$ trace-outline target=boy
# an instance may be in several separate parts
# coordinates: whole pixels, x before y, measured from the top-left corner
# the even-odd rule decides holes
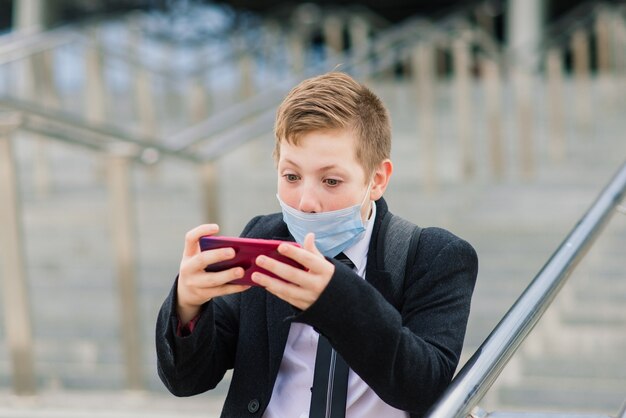
[[[190,396],[214,388],[229,368],[234,370],[222,417],[301,417],[318,416],[317,408],[334,409],[331,416],[362,417],[421,417],[449,384],[459,360],[477,271],[477,257],[470,244],[439,228],[424,228],[419,239],[416,258],[408,268],[400,304],[389,298],[390,273],[382,270],[382,218],[388,211],[383,195],[393,170],[390,158],[391,130],[387,110],[372,92],[345,74],[334,72],[300,82],[287,96],[277,111],[275,156],[278,178],[278,199],[283,213],[254,217],[241,234],[245,237],[299,241],[303,248],[282,244],[278,252],[302,264],[307,270],[300,270],[261,255],[255,263],[284,280],[257,273],[253,274],[254,287],[228,284],[244,274],[239,267],[211,274],[204,271],[205,266],[234,257],[232,248],[200,252],[198,238],[218,233],[218,225],[202,225],[187,233],[179,276],[158,317],[156,339],[159,375],[170,391],[177,396]],[[330,376],[345,374],[344,383],[331,384],[321,365],[324,355],[331,355]],[[332,257],[344,254],[353,262],[354,268]],[[318,383],[324,379],[330,388],[319,390]]]

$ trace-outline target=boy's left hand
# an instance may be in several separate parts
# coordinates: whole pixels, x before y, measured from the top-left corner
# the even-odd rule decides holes
[[[324,257],[315,246],[313,233],[309,233],[305,238],[303,248],[282,243],[278,248],[279,253],[294,260],[304,266],[307,270],[299,269],[266,256],[257,257],[256,264],[284,280],[279,280],[259,272],[253,273],[252,280],[276,296],[301,310],[307,310],[319,297],[328,284],[336,267]]]

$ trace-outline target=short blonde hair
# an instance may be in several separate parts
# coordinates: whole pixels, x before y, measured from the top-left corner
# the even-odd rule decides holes
[[[355,152],[357,160],[362,166],[368,177],[382,161],[390,157],[391,147],[391,130],[389,114],[382,102],[372,91],[346,74],[339,72],[331,72],[305,80],[291,90],[278,108],[275,123],[275,132],[276,140],[274,154],[275,161],[278,162],[280,155],[280,145],[283,140],[296,146],[304,134],[319,130],[348,129],[355,135],[357,143]]]

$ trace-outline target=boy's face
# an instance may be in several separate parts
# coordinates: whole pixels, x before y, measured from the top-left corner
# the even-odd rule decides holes
[[[363,221],[369,217],[370,201],[379,198],[373,190],[367,191],[373,178],[367,178],[361,164],[357,162],[355,153],[356,137],[348,130],[311,131],[303,135],[297,146],[281,141],[280,148],[280,156],[277,169],[278,179],[278,193],[281,200],[291,207],[307,213],[317,213],[337,210],[362,203],[361,214]]]

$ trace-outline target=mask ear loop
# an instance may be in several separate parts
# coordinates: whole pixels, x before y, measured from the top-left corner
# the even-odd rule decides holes
[[[363,205],[368,198],[369,194],[371,193],[371,189],[373,185],[373,181],[370,181],[368,187],[364,196],[361,202],[360,207],[363,207]],[[371,206],[373,202],[371,201],[370,200],[369,212],[367,216],[367,219],[363,222],[367,222],[371,216],[372,210],[372,206]]]

